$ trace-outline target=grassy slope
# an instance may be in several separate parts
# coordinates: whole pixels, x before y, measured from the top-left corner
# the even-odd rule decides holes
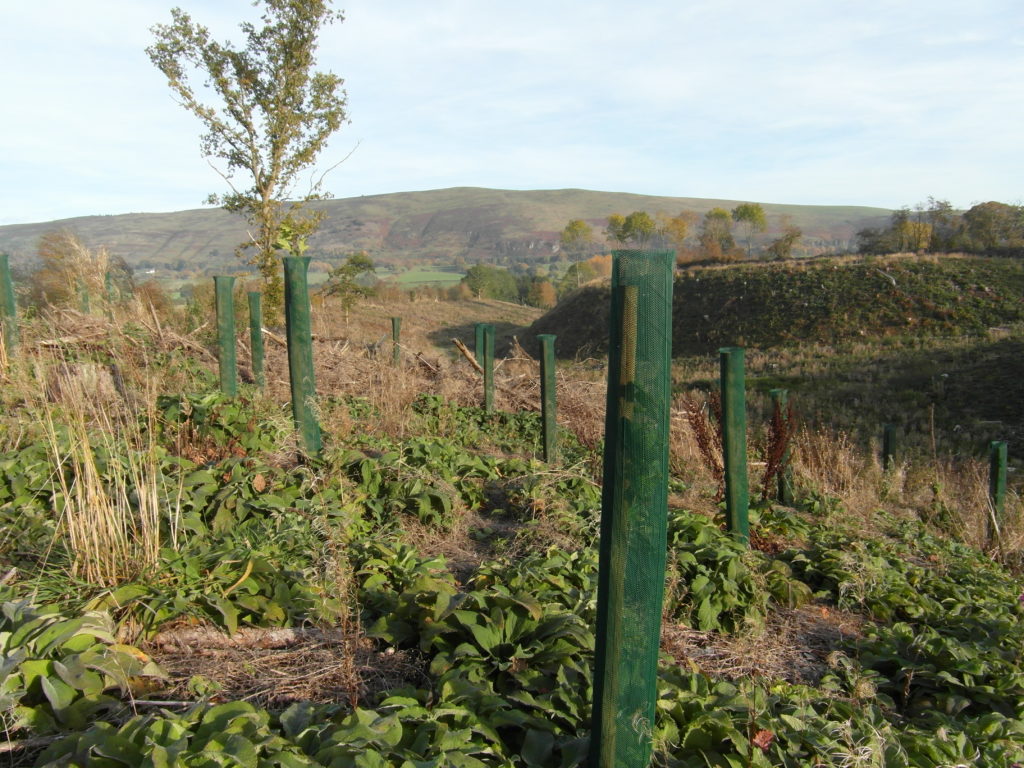
[[[673,355],[707,354],[726,344],[763,348],[789,344],[813,342],[833,343],[849,339],[909,334],[928,336],[979,334],[991,327],[1024,320],[1024,265],[1016,261],[949,257],[924,259],[893,257],[886,259],[833,259],[686,270],[676,280],[674,295]],[[572,295],[534,324],[527,335],[552,332],[559,336],[559,355],[569,358],[586,351],[604,351],[607,341],[607,284],[592,284]]]
[[[309,206],[327,211],[327,219],[313,243],[314,251],[337,253],[366,248],[374,255],[491,258],[501,253],[517,253],[554,245],[564,224],[572,218],[583,218],[600,227],[609,213],[638,210],[675,215],[684,209],[701,213],[715,206],[734,207],[737,201],[655,196],[582,190],[513,191],[463,187],[450,189],[377,195],[328,201]],[[0,249],[18,257],[33,254],[40,235],[55,229],[72,229],[90,246],[104,245],[131,263],[143,258],[166,264],[182,259],[191,264],[208,258],[213,250],[226,259],[246,235],[242,221],[220,210],[202,209],[170,213],[138,213],[110,216],[97,216],[0,227]],[[848,241],[859,228],[880,223],[890,212],[881,208],[764,204],[772,231],[781,228],[785,217],[826,248],[833,241]]]
[[[752,398],[774,387],[789,388],[802,414],[823,425],[857,434],[865,441],[880,431],[882,422],[898,425],[904,445],[930,452],[933,433],[941,448],[980,454],[990,439],[1011,440],[1011,455],[1024,433],[1024,367],[1021,339],[1010,332],[988,330],[1024,321],[1024,265],[1016,261],[975,258],[850,259],[689,270],[676,280],[673,339],[677,388],[716,389],[718,373],[715,352],[721,346],[740,345],[748,349],[747,380]],[[607,342],[607,285],[595,284],[584,287],[519,335],[529,349],[537,333],[556,333],[558,355],[569,358],[603,355]]]

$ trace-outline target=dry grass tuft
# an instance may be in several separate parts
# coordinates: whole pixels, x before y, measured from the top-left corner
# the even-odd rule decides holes
[[[735,635],[699,631],[683,625],[664,622],[662,626],[661,647],[678,664],[694,667],[712,679],[756,678],[815,686],[829,669],[829,656],[838,648],[846,646],[860,635],[860,629],[866,620],[863,616],[818,605],[807,605],[796,609],[779,609],[770,615],[764,626],[751,627]]]
[[[52,481],[56,516],[60,521],[58,535],[65,537],[72,560],[72,575],[91,583],[109,588],[158,566],[162,546],[176,547],[180,526],[180,509],[161,509],[161,497],[175,498],[165,487],[169,480],[161,473],[156,442],[155,409],[148,410],[148,428],[144,429],[134,414],[105,411],[89,398],[87,390],[79,389],[75,397],[68,396],[60,406],[42,403],[37,406],[55,470]],[[167,542],[161,534],[161,519],[166,518]],[[100,470],[101,462],[107,466],[105,472]]]
[[[354,635],[347,637],[314,637],[284,648],[194,648],[169,652],[153,651],[153,658],[169,675],[171,682],[167,697],[189,700],[201,692],[212,691],[214,701],[250,701],[261,707],[281,708],[298,701],[325,703],[347,702],[353,708],[378,693],[406,686],[421,687],[430,683],[425,671],[425,663],[416,653],[391,648],[380,650],[367,638]]]

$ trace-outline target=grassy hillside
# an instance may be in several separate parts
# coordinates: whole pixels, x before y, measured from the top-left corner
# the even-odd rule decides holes
[[[1024,442],[1024,345],[1018,329],[1024,318],[1024,264],[1014,260],[948,257],[938,258],[891,257],[834,259],[689,270],[677,278],[674,297],[674,384],[677,391],[718,389],[717,348],[736,344],[746,348],[748,395],[755,411],[765,409],[770,388],[788,388],[794,406],[809,423],[851,435],[864,450],[876,444],[884,423],[897,425],[902,452],[920,454],[939,452],[981,457],[990,440],[1008,440],[1013,461],[1019,464]],[[558,356],[565,358],[603,357],[608,340],[607,284],[592,284],[573,294],[519,335],[530,350],[537,333],[555,333]]]
[[[494,260],[503,257],[518,261],[555,248],[561,228],[572,218],[583,218],[601,229],[609,213],[638,210],[675,215],[684,210],[702,214],[713,206],[735,207],[737,201],[655,196],[582,190],[511,191],[476,188],[450,189],[377,195],[327,201],[310,205],[328,214],[323,226],[312,242],[313,254],[336,255],[363,248],[376,257]],[[155,265],[196,264],[222,260],[232,264],[234,246],[246,239],[244,222],[216,208],[168,213],[138,213],[110,216],[97,216],[0,227],[0,250],[22,259],[34,253],[40,235],[54,229],[72,229],[91,247],[102,245],[136,265],[144,261]],[[890,212],[880,208],[764,204],[770,227],[763,237],[768,238],[788,221],[804,229],[806,246],[818,250],[847,248],[856,230],[881,223]]]
[[[786,344],[831,342],[909,334],[917,336],[953,336],[985,333],[989,328],[1024,320],[1024,263],[1012,260],[957,257],[894,257],[866,258],[853,257],[689,269],[677,277],[674,290],[673,355],[710,354],[723,345],[738,345],[762,349]],[[532,325],[528,334],[553,333],[559,336],[558,354],[565,357],[604,352],[607,344],[607,282],[585,286]]]

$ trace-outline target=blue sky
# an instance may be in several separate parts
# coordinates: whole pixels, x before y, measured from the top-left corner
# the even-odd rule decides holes
[[[321,43],[320,66],[345,77],[351,118],[323,155],[324,168],[355,151],[326,181],[335,197],[468,185],[518,189],[583,188],[651,194],[808,204],[912,205],[932,195],[962,207],[990,199],[1018,203],[1024,198],[1024,4],[1017,0],[934,1],[732,0],[639,0],[635,3],[563,0],[346,0],[346,22],[327,29]],[[3,113],[0,122],[0,225],[77,216],[195,208],[225,185],[199,152],[199,124],[172,100],[165,83],[144,53],[153,24],[169,21],[171,0],[39,0],[5,4],[0,32]],[[178,3],[222,39],[238,39],[237,21],[258,17],[249,0],[182,0]]]

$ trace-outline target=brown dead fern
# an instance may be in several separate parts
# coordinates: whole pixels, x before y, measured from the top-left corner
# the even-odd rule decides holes
[[[767,499],[771,493],[773,482],[777,487],[779,481],[784,477],[790,462],[790,451],[796,429],[796,419],[794,410],[791,404],[781,406],[777,403],[774,409],[769,424],[763,452],[765,466],[760,483],[762,501]]]
[[[721,400],[719,392],[710,392],[703,400],[692,394],[682,395],[681,402],[687,422],[693,434],[703,463],[717,484],[716,503],[724,498],[724,456],[721,421]]]

